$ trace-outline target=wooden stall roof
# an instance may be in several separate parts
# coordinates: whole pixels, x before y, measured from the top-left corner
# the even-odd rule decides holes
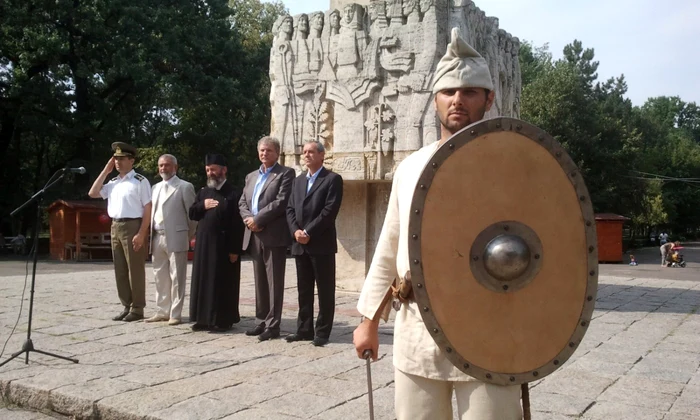
[[[55,208],[62,205],[75,210],[89,210],[102,211],[107,208],[107,202],[104,200],[57,200],[48,207],[47,211],[50,212]]]
[[[623,216],[611,213],[597,213],[599,214],[595,214],[595,220],[598,221],[615,221],[624,222],[629,220],[631,219],[624,216]]]

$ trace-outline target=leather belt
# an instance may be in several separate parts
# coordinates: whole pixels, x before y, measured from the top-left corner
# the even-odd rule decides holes
[[[141,218],[113,218],[112,221],[115,222],[125,222],[139,220],[139,221],[143,219]]]

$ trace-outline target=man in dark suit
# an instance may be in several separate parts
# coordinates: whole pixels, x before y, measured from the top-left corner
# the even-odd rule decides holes
[[[304,160],[309,172],[300,175],[294,181],[291,198],[287,207],[287,221],[294,240],[292,251],[296,261],[299,307],[296,333],[285,337],[288,342],[312,340],[314,345],[323,346],[328,342],[333,324],[335,304],[335,276],[337,245],[337,237],[335,223],[342,201],[343,191],[343,180],[341,176],[323,167],[325,152],[323,145],[319,142],[313,141],[304,145],[303,152]],[[314,284],[318,290],[319,312],[315,328],[313,323],[314,307]]]
[[[284,282],[286,262],[286,248],[293,242],[287,227],[285,214],[295,173],[293,169],[281,165],[277,162],[280,152],[280,144],[277,139],[266,136],[259,140],[258,145],[259,158],[262,164],[259,169],[248,174],[245,179],[245,186],[239,202],[239,211],[247,228],[244,239],[244,249],[247,247],[253,260],[256,296],[256,326],[245,333],[251,336],[257,336],[260,341],[268,340],[279,337],[284,291]]]

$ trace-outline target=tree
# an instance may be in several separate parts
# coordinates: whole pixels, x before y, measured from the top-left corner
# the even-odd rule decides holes
[[[117,140],[128,141],[141,148],[145,157],[139,164],[148,176],[154,176],[157,153],[168,151],[178,157],[182,173],[198,185],[203,183],[202,165],[205,153],[218,152],[229,157],[231,178],[235,182],[254,165],[254,145],[258,138],[269,130],[268,67],[272,23],[282,8],[281,3],[264,4],[257,0],[225,1],[145,0],[136,4],[126,0],[106,2],[84,1],[47,3],[37,0],[5,0],[0,5],[0,150],[0,183],[7,194],[0,196],[0,211],[5,216],[11,207],[22,202],[57,169],[69,163],[86,165],[93,176],[101,169],[110,153],[110,144]],[[84,197],[91,180],[78,178],[51,193],[48,199]],[[7,189],[11,181],[16,188]]]

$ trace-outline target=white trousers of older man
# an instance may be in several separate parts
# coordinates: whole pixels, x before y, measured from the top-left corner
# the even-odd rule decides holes
[[[181,315],[186,289],[187,252],[167,252],[166,234],[158,233],[153,236],[155,241],[153,248],[152,261],[155,279],[157,315],[169,317],[171,319],[181,319]]]
[[[520,401],[521,395],[520,385],[508,386],[501,386],[475,381],[457,381],[453,382],[430,379],[405,373],[395,368],[395,407],[397,420],[453,420],[452,398],[453,390],[456,397],[458,420],[521,420],[523,415]]]

